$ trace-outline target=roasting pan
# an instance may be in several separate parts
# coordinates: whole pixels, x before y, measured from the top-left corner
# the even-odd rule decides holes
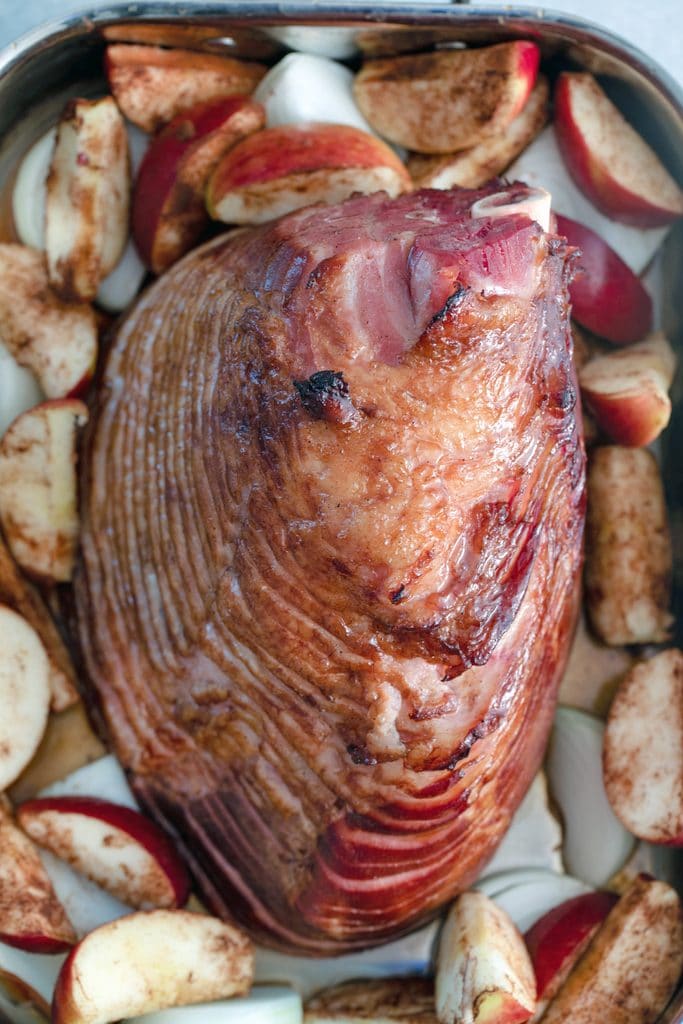
[[[599,75],[606,90],[662,158],[676,178],[683,180],[683,89],[647,56],[600,27],[544,9],[406,3],[369,6],[363,3],[211,3],[189,0],[181,3],[120,3],[75,15],[36,29],[0,53],[0,238],[7,237],[12,179],[21,157],[54,120],[56,112],[70,95],[94,95],[103,90],[102,51],[108,41],[159,43],[272,62],[284,54],[293,37],[299,47],[343,59],[353,66],[364,55],[390,55],[427,48],[528,38],[540,43],[547,69],[584,68]],[[683,462],[679,454],[683,444],[683,373],[679,372],[672,391],[673,417],[659,444],[674,546],[673,611],[677,621],[672,643],[683,646]],[[651,280],[658,291],[659,322],[683,360],[683,221],[669,235]],[[663,852],[657,872],[683,890],[683,853]],[[683,1022],[683,1007],[666,1018],[669,1024]]]

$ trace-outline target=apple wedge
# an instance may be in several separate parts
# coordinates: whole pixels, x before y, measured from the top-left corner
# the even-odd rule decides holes
[[[393,977],[374,980],[352,980],[320,991],[305,1004],[304,1024],[361,1024],[364,1020],[371,1024],[438,1024],[435,1005],[434,984],[431,979],[423,977]]]
[[[122,805],[88,796],[54,796],[34,799],[21,805],[17,812],[17,820],[26,833],[39,845],[63,860],[127,905],[137,909],[166,908],[184,905],[189,895],[190,885],[185,865],[170,839],[161,828],[138,812]]]
[[[470,1021],[474,1024],[516,1024],[529,1020],[535,1009],[535,982],[532,965],[521,935],[506,914],[481,892],[467,892],[460,895],[451,906],[441,934],[436,962],[435,991],[437,1015],[441,1024],[455,1024],[462,1021]]]
[[[0,322],[2,326],[2,340],[17,362],[33,372],[47,398],[59,398],[80,393],[92,377],[97,356],[97,330],[95,314],[89,304],[66,304],[50,289],[43,254],[36,250],[17,244],[0,244]]]
[[[0,720],[0,793],[16,779],[35,753],[46,727],[50,700],[48,659],[39,637],[33,628],[18,614],[4,605],[0,605],[0,706],[3,710]]]
[[[97,100],[74,99],[67,104],[57,127],[56,140],[46,186],[45,221],[45,244],[50,284],[62,299],[72,302],[93,300],[102,282],[115,267],[123,253],[128,237],[130,194],[130,175],[127,133],[123,119],[113,98],[108,96]]]
[[[265,117],[263,107],[242,96],[234,96],[195,107],[177,116],[152,142],[143,159],[135,185],[132,218],[133,234],[138,251],[148,267],[158,275],[197,243],[209,222],[204,196],[208,180],[222,155],[242,138],[264,127]]]
[[[569,287],[573,316],[580,324],[599,336],[617,344],[628,344],[643,339],[652,328],[653,310],[651,297],[639,279],[601,237],[584,225],[557,214],[557,233],[566,237],[570,245],[580,250],[575,276]]]
[[[484,139],[476,145],[458,152],[437,156],[414,154],[407,160],[407,167],[416,187],[447,189],[455,187],[476,188],[502,173],[533,140],[544,127],[548,119],[548,107],[549,87],[547,77],[539,75],[530,97],[519,114],[511,121],[506,130]]]
[[[37,633],[42,641],[49,663],[49,680],[51,695],[51,711],[60,712],[74,705],[79,699],[74,668],[69,652],[49,611],[38,590],[22,574],[0,534],[0,603],[5,604],[24,617]]]
[[[633,668],[621,683],[611,706],[604,737],[603,760],[605,789],[615,813],[631,833],[648,842],[683,845],[683,653],[672,648]]]
[[[577,896],[564,902],[543,915],[525,934],[525,940],[533,965],[536,979],[537,999],[547,1001],[554,996],[598,929],[618,900],[618,895],[605,891],[596,891]]]
[[[673,619],[669,611],[672,552],[663,486],[656,460],[648,450],[618,446],[600,446],[592,452],[588,463],[587,487],[586,558],[584,576],[586,606],[590,623],[599,638],[609,645],[656,643],[666,642]]]
[[[612,910],[542,1016],[542,1024],[596,1024],[621,1024],[632,1021],[642,1024],[653,1024],[668,1002],[683,969],[683,923],[680,900],[674,889],[662,882],[641,876],[635,880]]]
[[[88,420],[87,407],[77,399],[62,399],[42,403],[18,417],[0,441],[0,522],[12,554],[22,568],[33,577],[49,582],[68,582],[72,577],[79,530],[75,473],[77,429]]]
[[[456,49],[367,61],[356,76],[353,88],[357,103],[370,124],[382,137],[416,152],[430,154],[448,153],[477,145],[484,139],[504,132],[526,104],[537,77],[540,55],[538,46],[531,41],[518,40],[475,49]]]
[[[627,446],[643,447],[655,440],[667,425],[671,414],[671,402],[668,394],[676,368],[676,357],[668,341],[661,332],[656,332],[638,344],[591,359],[579,371],[579,380],[583,398],[599,427],[615,443]]]
[[[180,113],[199,104],[236,95],[250,95],[267,70],[264,65],[217,55],[180,49],[165,49],[155,46],[115,44],[106,47],[105,68],[112,93],[121,111],[127,119],[147,132],[154,133]]]
[[[20,366],[0,339],[0,438],[14,419],[20,414],[38,404],[44,397],[33,373],[25,368]]]
[[[600,210],[616,220],[644,228],[669,224],[683,215],[683,192],[661,162],[656,154],[625,119],[591,74],[582,72],[563,72],[558,78],[554,98],[554,127],[567,168],[577,184]]]
[[[316,202],[337,203],[356,193],[368,193],[383,190],[392,198],[412,188],[412,183],[405,167],[389,147],[373,136],[347,125],[312,123],[277,127],[254,133],[235,145],[220,161],[209,181],[207,192],[207,206],[212,217],[230,224],[247,224],[262,223]]]
[[[234,927],[209,916],[178,910],[156,910],[134,913],[103,926],[90,933],[71,951],[62,968],[55,989],[52,1007],[52,1024],[104,1024],[170,1007],[221,999],[247,993],[253,978],[253,951],[249,939]]]
[[[76,941],[76,935],[55,893],[36,848],[30,840],[14,823],[9,814],[0,810],[0,941],[24,950],[36,953],[58,953],[69,949]]]

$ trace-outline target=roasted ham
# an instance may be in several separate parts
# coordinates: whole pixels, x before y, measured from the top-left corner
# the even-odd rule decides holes
[[[575,614],[584,512],[584,463],[568,324],[567,280],[572,262],[564,242],[521,213],[473,218],[471,209],[488,191],[422,191],[391,201],[381,194],[305,209],[276,222],[222,236],[183,260],[146,293],[121,328],[108,361],[83,462],[83,552],[75,589],[80,642],[104,727],[147,809],[178,835],[205,901],[215,912],[242,920],[258,939],[281,948],[325,955],[377,943],[413,928],[474,879],[501,838],[541,759]]]

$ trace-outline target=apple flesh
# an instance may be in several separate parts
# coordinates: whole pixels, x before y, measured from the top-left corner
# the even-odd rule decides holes
[[[127,905],[139,909],[182,906],[189,896],[189,879],[183,862],[168,836],[155,824],[130,808],[87,796],[55,796],[39,798],[26,802],[18,809],[17,816],[21,827],[36,843],[65,861]]]
[[[635,880],[611,911],[541,1018],[544,1024],[596,1024],[622,1024],[626,1021],[653,1024],[668,1002],[683,969],[683,923],[680,901],[675,891],[665,883],[641,876]]]
[[[79,699],[76,684],[76,676],[69,652],[51,615],[37,588],[32,585],[21,572],[0,534],[0,603],[7,605],[23,617],[35,630],[43,643],[49,663],[49,680],[51,695],[51,710],[57,712],[63,711],[77,703]]]
[[[0,941],[24,950],[36,953],[58,953],[69,949],[76,941],[76,935],[56,895],[36,849],[31,841],[13,822],[10,815],[0,809]]]
[[[529,1019],[535,1009],[535,981],[532,966],[523,939],[507,915],[481,892],[468,892],[460,895],[451,906],[442,931],[438,949],[435,982],[436,1014],[441,1024],[453,1024],[466,1020],[478,1024],[518,1024]]]
[[[130,178],[127,133],[123,119],[113,98],[109,96],[94,101],[76,99],[69,102],[59,122],[46,188],[45,219],[45,244],[50,284],[65,301],[90,301],[94,299],[102,282],[115,267],[122,255],[128,238],[130,191]]]
[[[611,706],[605,731],[603,755],[605,789],[614,811],[626,827],[639,838],[649,842],[683,845],[683,653],[672,648],[632,668],[621,683]]]
[[[254,133],[237,144],[220,161],[207,186],[207,205],[211,216],[226,223],[237,224],[262,223],[316,202],[337,203],[357,192],[368,194],[383,189],[392,198],[410,189],[412,184],[404,166],[389,147],[376,138],[351,126],[315,123],[283,126]]]
[[[531,41],[518,40],[481,48],[448,50],[366,61],[354,81],[354,94],[361,111],[378,134],[394,143],[420,153],[432,154],[448,153],[477,145],[485,138],[504,132],[525,106],[536,80],[540,56],[538,46]]]
[[[676,367],[676,357],[667,340],[660,331],[637,344],[590,360],[580,369],[579,380],[583,398],[599,427],[617,444],[638,447],[646,446],[656,439],[669,422],[671,411],[671,402],[668,394]]]
[[[577,896],[564,902],[543,915],[525,934],[525,939],[535,972],[538,1000],[548,1000],[553,997],[618,899],[615,894],[603,890]]]
[[[50,288],[42,252],[21,245],[8,243],[0,245],[0,319],[3,342],[17,362],[33,372],[44,394],[50,399],[80,394],[92,377],[97,356],[97,327],[95,313],[89,305],[64,303]]]
[[[14,419],[21,413],[39,403],[44,397],[33,373],[20,365],[0,339],[0,438]]]
[[[77,399],[63,399],[42,403],[18,417],[0,441],[0,521],[12,554],[22,568],[36,578],[50,582],[68,582],[72,577],[79,532],[79,521],[76,497],[77,486],[75,465],[77,429],[88,421],[87,407]]]
[[[566,237],[570,245],[580,249],[576,275],[569,287],[573,317],[583,326],[594,333],[616,344],[628,344],[642,339],[651,331],[653,318],[652,300],[639,279],[601,237],[587,227],[558,214],[557,219],[557,233]]]
[[[672,551],[663,484],[657,463],[651,452],[645,449],[609,445],[597,447],[589,457],[587,480],[586,558],[584,575],[586,608],[591,626],[601,640],[610,645],[660,643],[667,640],[673,620],[669,610]]]
[[[111,90],[121,111],[128,120],[147,132],[153,134],[179,114],[199,104],[236,95],[250,95],[267,70],[264,65],[217,55],[180,49],[165,49],[157,46],[114,44],[108,46],[105,55],[105,69]]]
[[[477,188],[504,172],[523,150],[529,146],[547,122],[549,89],[548,80],[544,75],[539,75],[528,101],[504,131],[484,139],[474,146],[454,153],[436,156],[414,154],[407,160],[407,168],[417,188],[430,188],[449,189],[455,187]]]
[[[135,184],[132,219],[133,234],[138,251],[146,265],[158,275],[197,243],[209,222],[204,197],[207,182],[222,155],[240,139],[264,127],[264,108],[245,97],[235,96],[195,107],[176,117],[152,142],[143,159]]]
[[[643,228],[667,225],[683,215],[683,193],[654,152],[624,118],[591,74],[580,72],[563,72],[558,78],[554,99],[554,127],[566,165],[575,181],[597,207],[609,217]]]
[[[49,666],[45,651],[37,633],[21,616],[4,605],[0,605],[0,706],[3,710],[0,720],[0,792],[4,791],[18,776],[34,755],[46,727],[50,701]]]
[[[211,917],[180,910],[156,910],[135,913],[102,926],[89,934],[71,951],[60,972],[55,989],[52,1007],[52,1024],[104,1024],[172,1007],[242,995],[249,990],[253,977],[253,950],[247,937],[230,925]]]

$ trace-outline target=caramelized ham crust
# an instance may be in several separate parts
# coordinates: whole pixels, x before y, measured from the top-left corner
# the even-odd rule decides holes
[[[564,244],[521,214],[493,221],[469,215],[481,191],[422,191],[389,202],[382,194],[300,211],[277,222],[224,236],[186,258],[147,292],[119,333],[107,368],[84,462],[82,563],[76,585],[80,640],[107,730],[146,807],[178,834],[207,904],[219,914],[236,915],[265,943],[322,954],[369,945],[410,929],[474,879],[500,839],[540,761],[574,617],[583,520],[584,457],[575,415],[576,387],[570,356]]]

